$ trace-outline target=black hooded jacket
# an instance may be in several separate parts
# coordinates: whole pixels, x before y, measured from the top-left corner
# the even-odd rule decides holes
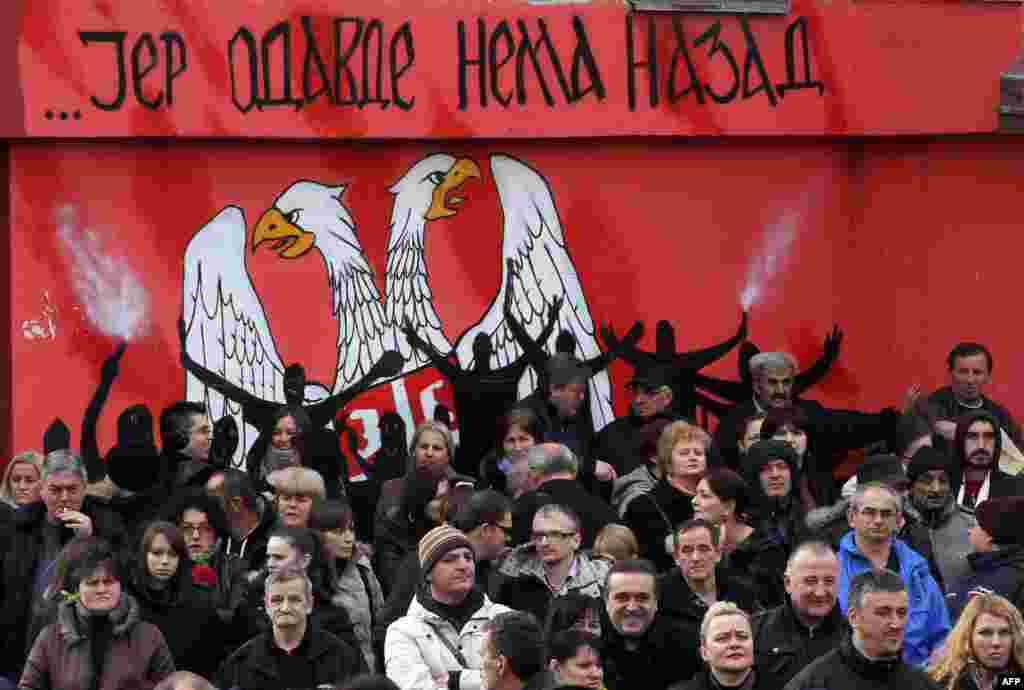
[[[998,464],[1002,448],[1002,440],[1001,427],[997,418],[985,409],[961,416],[957,421],[954,444],[955,476],[951,478],[953,495],[958,495],[962,484],[964,471],[969,465],[964,453],[966,435],[971,425],[978,421],[988,421],[996,431],[994,443],[993,458],[989,480],[988,499],[1019,495],[1024,495],[1024,478],[1010,475],[998,469]]]

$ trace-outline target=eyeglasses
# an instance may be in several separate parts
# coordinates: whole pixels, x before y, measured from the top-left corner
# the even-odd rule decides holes
[[[896,515],[896,511],[887,509],[883,509],[879,510],[871,507],[865,507],[860,511],[863,516],[869,519],[873,519],[879,517],[884,520],[888,520],[893,519]]]
[[[197,533],[201,536],[208,536],[213,534],[213,528],[208,524],[197,525],[186,523],[179,524],[179,528],[184,535],[189,536]]]
[[[535,531],[530,533],[531,540],[537,542],[541,542],[546,539],[552,541],[564,540],[572,537],[576,535],[576,531],[559,531],[537,532]]]

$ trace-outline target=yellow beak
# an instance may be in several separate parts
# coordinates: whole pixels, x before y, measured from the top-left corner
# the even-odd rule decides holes
[[[290,259],[299,258],[312,249],[315,243],[315,234],[306,231],[294,224],[279,210],[275,208],[271,208],[264,213],[259,220],[253,232],[252,243],[253,254],[259,246],[266,242],[274,242],[273,248],[281,258]]]
[[[453,216],[457,213],[459,205],[463,202],[463,198],[455,193],[470,178],[482,178],[481,172],[477,164],[469,158],[464,158],[458,160],[447,172],[443,181],[434,190],[431,205],[424,216],[425,220],[429,221]]]

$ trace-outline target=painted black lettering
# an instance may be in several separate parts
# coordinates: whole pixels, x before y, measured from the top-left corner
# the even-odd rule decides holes
[[[321,56],[313,28],[311,16],[303,16],[301,20],[306,46],[303,64],[303,99],[306,104],[312,103],[323,94],[327,93],[328,99],[332,104],[336,101],[327,72],[326,64]],[[319,79],[320,86],[316,91],[312,90],[312,83],[314,76]]]
[[[740,15],[739,20],[746,42],[746,54],[743,71],[743,89],[742,96],[744,100],[749,99],[761,92],[765,92],[771,105],[775,107],[778,102],[772,83],[769,77],[762,57],[754,36],[750,28],[747,17]],[[751,90],[750,75],[752,66],[756,68],[760,84],[755,88]]]
[[[261,55],[263,71],[262,93],[260,98],[257,102],[257,108],[262,110],[264,107],[293,106],[297,109],[302,106],[303,100],[292,97],[291,62],[291,31],[290,22],[282,21],[266,32],[261,41]],[[273,87],[272,72],[274,65],[271,55],[271,50],[275,42],[281,42],[280,72],[282,80],[281,94],[275,98]]]
[[[538,56],[538,49],[543,40],[547,37],[546,28],[543,20],[538,20],[542,33],[542,38],[535,44],[531,41],[527,26],[523,20],[517,20],[517,27],[521,35],[521,40],[519,44],[517,53],[516,76],[517,101],[519,105],[524,105],[527,100],[527,91],[525,77],[525,59],[528,55],[533,66],[533,70],[541,89],[546,104],[550,107],[554,106],[555,102],[543,73]],[[560,77],[564,83],[564,73]]]
[[[143,33],[136,42],[131,53],[132,75],[132,81],[135,98],[144,106],[152,110],[158,109],[163,104],[163,90],[158,91],[155,99],[150,99],[145,95],[143,85],[144,78],[157,66],[159,61],[156,43],[149,33]]]
[[[113,43],[115,50],[115,62],[117,71],[116,94],[112,101],[102,101],[94,95],[89,98],[92,104],[99,109],[109,111],[116,111],[122,106],[125,100],[127,87],[126,68],[124,60],[124,42],[126,33],[118,31],[106,32],[84,32],[80,31],[79,36],[84,46],[88,47],[92,43]]]
[[[711,84],[705,83],[705,88],[712,99],[721,104],[726,104],[735,99],[740,87],[740,69],[732,52],[728,45],[721,40],[721,21],[716,21],[709,28],[694,41],[694,47],[699,47],[704,43],[711,39],[711,46],[708,53],[710,59],[720,52],[728,64],[733,76],[733,84],[724,95],[716,91]]]
[[[681,17],[674,15],[672,23],[675,42],[675,48],[673,52],[669,75],[668,92],[669,103],[674,103],[681,99],[685,98],[693,91],[699,104],[705,104],[704,92],[691,57],[689,51]],[[677,79],[677,71],[679,66],[680,58],[685,61],[688,77],[688,82],[685,88],[680,91],[676,89]]]
[[[378,19],[372,19],[366,26],[363,38],[362,51],[362,84],[363,92],[358,106],[362,108],[372,103],[380,104],[382,109],[386,109],[389,104],[388,100],[383,97],[383,74],[384,68],[383,47],[384,43],[382,22]],[[372,44],[376,44],[376,59],[371,65],[370,52]],[[371,82],[371,69],[375,70]]]
[[[591,92],[595,93],[599,101],[605,99],[606,91],[597,61],[591,48],[585,25],[580,17],[573,16],[573,26],[576,37],[576,47],[574,52],[570,78],[572,89],[572,102],[578,101]],[[589,81],[589,85],[585,89],[581,88],[580,72],[582,66]]]
[[[507,21],[502,21],[490,35],[488,55],[489,59],[490,93],[505,109],[510,105],[513,99],[513,93],[511,87],[504,93],[501,86],[500,71],[516,54],[515,40],[509,25]],[[499,41],[503,41],[504,49],[502,56],[499,60]]]
[[[477,69],[479,97],[481,107],[487,107],[486,48],[486,26],[483,19],[477,19],[477,52],[475,60],[470,58],[467,51],[467,40],[465,22],[460,20],[457,25],[458,39],[459,103],[458,110],[465,110],[469,104],[468,85],[469,80],[468,71],[472,66]]]
[[[646,17],[648,33],[647,40],[647,61],[636,60],[637,51],[633,29],[634,13],[628,13],[626,19],[626,27],[628,102],[630,111],[636,110],[637,98],[637,84],[636,71],[646,68],[649,90],[649,105],[653,108],[659,104],[659,89],[657,65],[656,36],[656,30],[653,18]]]
[[[390,44],[390,61],[391,95],[393,104],[403,110],[407,111],[411,109],[415,102],[415,96],[410,100],[406,100],[401,96],[399,82],[402,76],[413,66],[415,59],[415,49],[412,31],[410,22],[405,22],[392,37]],[[405,59],[399,68],[398,54],[400,45],[403,49]]]
[[[807,22],[805,17],[799,17],[790,24],[785,35],[786,73],[787,77],[786,82],[777,86],[779,97],[784,97],[788,91],[817,88],[819,96],[823,95],[825,88],[824,83],[813,78],[811,60],[809,48]],[[802,62],[804,69],[802,80],[797,81],[797,70],[796,39],[798,30],[802,53]]]
[[[342,17],[334,20],[335,54],[334,85],[336,103],[340,105],[356,105],[358,101],[358,89],[356,77],[349,63],[358,46],[363,34],[364,22],[361,18]],[[346,25],[355,25],[354,34],[346,49],[342,50],[342,41]],[[347,91],[342,88],[342,78],[344,74]],[[348,97],[344,96],[347,92]]]
[[[163,32],[160,37],[164,45],[165,59],[165,79],[166,105],[170,108],[173,104],[173,92],[174,80],[180,77],[187,69],[187,55],[185,43],[183,38],[178,32]],[[175,47],[179,59],[175,61]]]
[[[238,29],[228,44],[229,69],[230,73],[232,101],[236,108],[243,113],[248,113],[256,103],[258,99],[258,59],[255,36],[244,26]],[[248,101],[242,101],[239,96],[238,89],[238,83],[236,79],[236,61],[235,47],[240,42],[244,43],[248,68]]]

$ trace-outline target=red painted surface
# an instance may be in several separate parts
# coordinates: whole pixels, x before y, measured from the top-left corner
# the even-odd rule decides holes
[[[860,134],[993,131],[1000,73],[1019,51],[1020,5],[968,2],[912,3],[794,0],[791,15],[749,18],[750,44],[745,37],[742,20],[731,16],[683,15],[679,27],[705,97],[700,104],[696,91],[672,104],[667,97],[677,43],[671,17],[642,15],[632,18],[636,60],[646,60],[650,22],[654,27],[660,104],[650,106],[645,72],[635,70],[637,104],[629,106],[628,16],[621,2],[540,6],[514,0],[462,2],[378,3],[354,16],[351,4],[332,0],[219,4],[213,10],[185,1],[148,3],[37,0],[7,3],[7,46],[17,45],[17,68],[0,71],[0,85],[11,104],[0,119],[0,135],[11,137],[122,137],[129,136],[296,138],[479,138],[753,134]],[[257,76],[268,66],[272,96],[284,95],[283,41],[269,42],[267,62],[262,57],[262,40],[281,22],[291,33],[291,92],[302,95],[307,61],[311,96],[321,88],[317,57],[332,83],[339,52],[335,47],[335,21],[344,19],[340,56],[355,46],[348,62],[361,96],[364,61],[373,86],[378,65],[383,65],[382,96],[392,105],[338,106],[321,96],[296,107],[255,108],[244,115],[232,102],[233,93],[246,105],[250,89],[243,87],[250,63],[236,40],[232,70],[230,42],[242,28],[250,34],[258,52]],[[766,91],[745,99],[762,81],[752,56],[760,55],[774,93],[786,80],[786,29],[805,20],[810,74],[826,88],[792,91],[773,105]],[[556,61],[567,84],[584,46],[589,48],[603,87],[570,103],[560,90]],[[500,65],[492,90],[490,67],[485,77],[489,104],[480,104],[477,67],[460,70],[459,23],[467,36],[466,59],[478,57],[478,20],[483,23],[486,52]],[[114,45],[82,32],[124,32],[125,103],[113,113],[96,108],[90,100],[113,101],[118,86]],[[380,21],[383,62],[377,61],[375,36],[363,61],[363,43],[353,44],[357,22]],[[730,104],[715,104],[706,88],[725,93],[735,81],[724,49],[730,50],[747,85]],[[541,81],[526,52],[522,30],[539,47],[539,71],[552,93],[553,106],[544,103]],[[676,56],[675,89],[681,92],[690,79],[681,51]],[[796,75],[804,76],[803,42],[798,32],[792,51]],[[580,93],[593,84],[584,61],[578,62]],[[468,101],[460,107],[459,72],[469,78]],[[169,56],[163,38],[165,33],[181,38]],[[494,92],[516,96],[506,108],[495,101]],[[394,80],[399,98],[413,103],[407,111],[395,106]],[[401,29],[406,22],[414,55],[411,59]],[[523,90],[516,88],[517,63],[522,63]],[[133,63],[140,75],[138,94],[132,85]],[[180,50],[185,52],[185,71],[168,81],[181,65]],[[302,18],[308,18],[313,42],[307,41]],[[551,54],[542,41],[542,24],[550,39]],[[162,103],[151,111],[139,99]],[[168,82],[174,103],[167,106]],[[351,95],[346,85],[339,100]],[[718,34],[707,34],[720,21]]]

